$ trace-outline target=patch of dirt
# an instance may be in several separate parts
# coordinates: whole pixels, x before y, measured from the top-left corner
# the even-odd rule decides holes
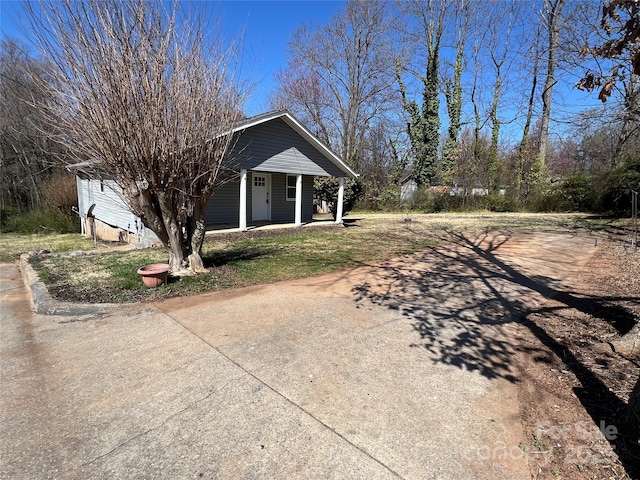
[[[521,415],[527,438],[520,446],[527,454],[533,479],[640,479],[640,457],[639,432],[629,431],[626,408],[629,396],[640,375],[640,359],[626,357],[614,352],[609,343],[628,331],[634,323],[640,321],[640,251],[623,245],[627,236],[611,235],[599,244],[597,250],[573,285],[570,293],[577,301],[573,308],[551,302],[523,318],[519,330],[517,361],[521,369],[522,380],[519,384],[519,399]]]

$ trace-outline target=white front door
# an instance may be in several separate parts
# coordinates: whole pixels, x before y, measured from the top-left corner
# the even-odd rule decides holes
[[[254,172],[252,176],[252,221],[271,220],[270,188],[271,174],[257,173]]]

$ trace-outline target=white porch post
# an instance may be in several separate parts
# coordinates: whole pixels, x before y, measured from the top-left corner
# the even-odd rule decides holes
[[[302,175],[298,174],[296,177],[296,186],[295,209],[295,226],[302,226]]]
[[[239,218],[239,229],[244,232],[247,228],[247,213],[246,215],[247,207],[247,169],[241,169],[240,187]]]
[[[345,181],[344,177],[340,177],[339,182],[339,186],[337,203],[336,208],[336,214],[335,223],[342,223],[343,208],[344,196],[344,187]]]

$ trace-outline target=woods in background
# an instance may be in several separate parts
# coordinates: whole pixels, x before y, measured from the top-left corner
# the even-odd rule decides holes
[[[349,1],[326,25],[302,24],[291,36],[287,66],[277,74],[277,87],[271,96],[272,109],[288,109],[361,175],[358,187],[352,189],[360,207],[379,209],[415,208],[425,210],[488,208],[494,210],[588,210],[627,214],[629,190],[640,188],[640,100],[638,4],[632,0],[618,0],[606,3],[557,0],[484,2],[469,0],[382,1]],[[59,165],[70,152],[59,141],[61,132],[53,128],[37,105],[46,104],[55,92],[35,78],[47,78],[47,65],[23,45],[5,39],[0,46],[0,184],[2,218],[50,206],[70,215],[75,195],[74,176]],[[322,196],[331,187],[324,182],[317,189]],[[598,94],[603,103],[593,103]]]
[[[279,72],[279,86],[272,98],[273,108],[288,108],[314,129],[316,133],[362,175],[363,193],[359,205],[371,208],[413,208],[426,209],[470,208],[550,210],[596,210],[625,212],[627,191],[640,185],[639,78],[636,69],[638,54],[637,2],[616,0],[604,9],[599,2],[567,2],[563,0],[480,2],[468,0],[443,1],[427,0],[399,2],[351,2],[326,25],[302,25],[291,39],[288,66]],[[578,89],[603,88],[609,101],[599,107]],[[403,186],[410,182],[419,195],[402,195]],[[637,36],[625,34],[626,27]]]

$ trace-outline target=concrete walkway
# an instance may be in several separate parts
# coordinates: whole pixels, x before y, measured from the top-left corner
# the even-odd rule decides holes
[[[503,235],[475,241],[459,238],[454,247],[437,249],[380,266],[363,267],[338,274],[166,301],[155,305],[135,305],[80,315],[32,315],[16,264],[0,264],[0,478],[15,479],[52,478],[287,478],[530,479],[526,459],[517,446],[523,438],[516,395],[517,367],[510,362],[516,314],[548,294],[525,283],[519,275],[553,287],[577,272],[593,251],[593,239],[554,235],[548,259],[538,244],[540,237]],[[534,262],[518,265],[525,247],[539,250]],[[552,268],[558,247],[567,261],[559,274]]]

